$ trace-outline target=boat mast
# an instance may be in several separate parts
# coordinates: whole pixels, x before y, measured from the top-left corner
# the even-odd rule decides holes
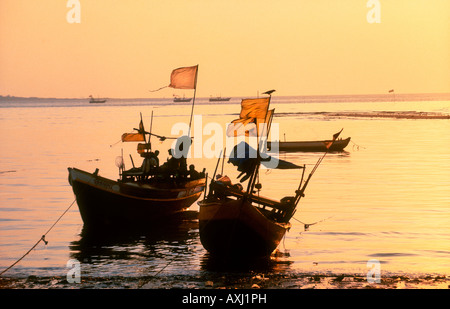
[[[259,132],[258,127],[256,128],[258,145],[257,143],[257,159],[255,165],[254,165],[252,174],[249,181],[247,189],[247,193],[246,195],[250,197],[252,196],[253,190],[256,184],[257,178],[257,174],[258,176],[261,161],[260,152],[260,143],[262,138],[264,134],[268,134],[265,129],[267,128],[268,129],[269,124],[265,123],[264,127],[264,131],[262,133],[260,137],[258,133]],[[268,103],[265,115],[267,116],[269,109],[271,97],[271,94],[276,90],[269,90],[269,91],[262,93],[264,94],[268,94],[269,96],[269,103]],[[271,121],[271,119],[268,120]]]
[[[197,83],[198,69],[199,66],[197,64],[197,68],[195,76],[194,87],[193,101],[192,104],[191,112],[189,126],[188,136],[191,137],[191,127],[193,115],[194,108],[196,95],[196,87]]]
[[[151,117],[150,126],[149,135],[149,139],[148,143],[151,151],[151,142],[150,144],[152,134],[152,130],[153,116],[153,111],[152,109]],[[145,137],[145,134],[144,135]]]
[[[302,188],[302,186],[301,186],[303,178],[303,174],[299,186],[297,191],[296,189],[296,195],[294,199],[294,205],[297,205],[299,201],[304,195],[305,190],[311,178],[325,157],[330,151],[331,148],[333,144],[337,139],[340,134],[343,130],[342,128],[338,133],[334,134],[331,142],[327,147],[326,145],[327,150],[325,152],[322,157],[319,158],[319,159],[311,171]]]

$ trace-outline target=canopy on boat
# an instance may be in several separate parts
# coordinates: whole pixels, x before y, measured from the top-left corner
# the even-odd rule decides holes
[[[281,169],[300,169],[304,166],[299,166],[293,163],[265,154],[258,154],[257,151],[246,142],[242,141],[242,142],[235,146],[230,153],[228,162],[238,167],[238,171],[242,171],[246,170],[246,167],[251,167],[253,163],[257,161],[259,156],[260,163],[267,168],[274,169],[274,168]]]

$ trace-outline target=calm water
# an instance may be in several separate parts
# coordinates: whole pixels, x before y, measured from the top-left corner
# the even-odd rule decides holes
[[[280,140],[304,140],[327,139],[344,127],[341,137],[351,137],[352,141],[343,153],[328,154],[312,179],[292,221],[292,227],[279,248],[285,254],[263,265],[251,266],[261,271],[284,273],[367,273],[367,260],[376,259],[380,261],[382,274],[450,274],[450,120],[343,117],[329,116],[331,112],[411,111],[450,114],[450,99],[432,100],[427,96],[416,98],[398,95],[394,102],[391,96],[319,97],[274,97],[270,107],[277,109],[273,124],[278,124]],[[148,129],[153,110],[153,133],[169,136],[178,135],[171,131],[173,124],[180,122],[188,123],[191,105],[169,105],[169,99],[151,100],[113,100],[101,105],[88,104],[87,100],[4,100],[0,102],[0,271],[12,264],[34,245],[75,199],[68,181],[67,167],[75,167],[89,171],[99,168],[102,176],[116,179],[119,173],[114,160],[123,152],[127,167],[131,167],[130,154],[139,162],[134,143],[119,143],[121,133],[130,132],[138,125],[140,111]],[[85,233],[78,209],[76,203],[47,236],[48,245],[41,244],[4,276],[13,278],[65,276],[67,272],[66,263],[71,258],[81,262],[82,276],[93,277],[123,276],[137,278],[157,274],[170,278],[175,275],[197,275],[218,270],[200,243],[197,224],[187,224],[176,229],[135,234],[107,232],[100,236]],[[275,199],[294,194],[301,176],[299,171],[270,170],[261,172],[262,194]],[[194,113],[201,116],[201,129],[214,122],[223,126],[238,116],[240,98],[234,98],[227,104],[211,104],[205,99],[197,99]],[[322,154],[316,153],[280,153],[281,157],[298,164],[306,164],[309,171]],[[194,158],[190,161],[199,169],[205,167],[211,174],[217,162],[215,158]],[[160,149],[163,161],[171,143],[153,140],[153,146]],[[225,173],[235,177],[236,172],[225,164]],[[205,131],[202,137],[204,144],[212,135]],[[302,223],[317,223],[307,230]]]

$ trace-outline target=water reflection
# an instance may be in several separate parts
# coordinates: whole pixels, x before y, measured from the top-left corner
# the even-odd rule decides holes
[[[184,221],[182,222],[171,222],[156,225],[146,228],[120,228],[98,229],[84,227],[78,240],[72,241],[69,247],[71,251],[70,257],[83,263],[96,264],[111,264],[129,262],[137,262],[172,258],[176,256],[190,255],[192,245],[193,246],[198,238],[198,221]]]
[[[234,253],[227,256],[217,256],[205,253],[201,259],[200,263],[201,269],[205,271],[218,272],[245,273],[256,272],[260,273],[281,272],[288,271],[293,262],[291,261],[288,253],[283,253],[277,250],[275,253],[268,257],[250,257],[239,255],[239,253]]]

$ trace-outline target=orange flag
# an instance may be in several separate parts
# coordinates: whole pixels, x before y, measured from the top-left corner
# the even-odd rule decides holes
[[[122,142],[136,142],[145,141],[144,136],[143,134],[139,133],[124,133],[121,138]]]
[[[145,137],[144,135],[145,133],[143,123],[141,118],[140,124],[139,122],[139,127],[138,132],[140,133],[124,133],[121,138],[122,142],[136,142],[145,141]]]
[[[330,148],[334,142],[339,136],[343,129],[342,128],[339,132],[334,134],[333,137],[332,141],[323,142],[325,143],[325,147],[328,149],[330,149]]]
[[[169,87],[171,87],[177,89],[195,89],[196,87],[197,75],[198,65],[190,67],[184,67],[178,68],[172,71],[171,75],[171,79]]]
[[[232,121],[232,123],[228,126],[227,131],[227,136],[231,137],[234,136],[246,135],[247,136],[255,136],[259,135],[259,125],[265,122],[267,118],[268,111],[267,110],[269,105],[270,99],[268,96],[267,98],[249,99],[243,99],[241,103],[241,107],[240,118]]]

